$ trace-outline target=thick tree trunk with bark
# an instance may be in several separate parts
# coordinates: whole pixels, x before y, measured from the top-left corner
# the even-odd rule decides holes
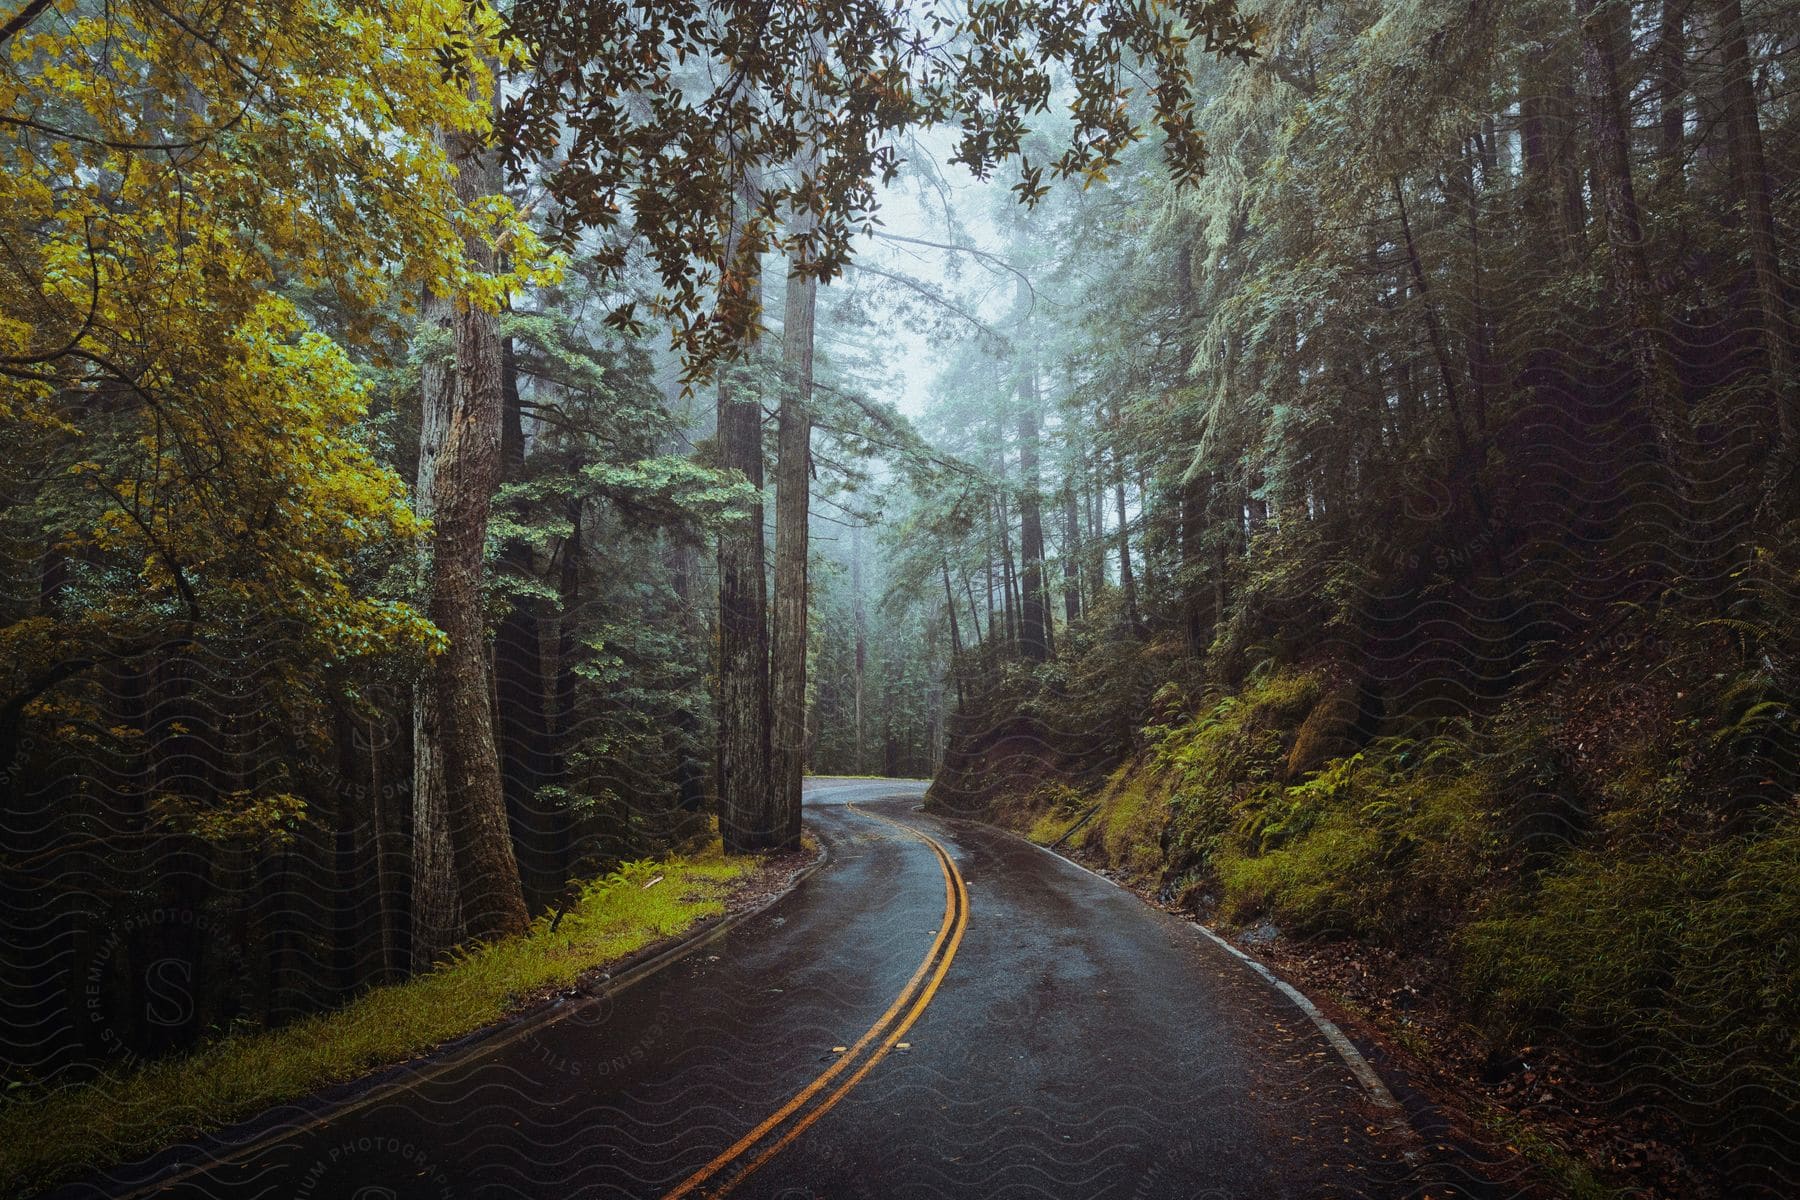
[[[778,844],[784,847],[798,846],[801,829],[801,801],[806,739],[806,692],[808,632],[808,534],[809,530],[811,407],[817,278],[791,270],[788,278],[783,331],[783,392],[778,419],[778,459],[776,485],[775,616],[771,677],[771,783]],[[801,171],[811,171],[811,162],[802,162]]]
[[[721,833],[727,850],[735,854],[765,849],[779,841],[770,787],[769,684],[769,639],[763,502],[764,470],[761,435],[762,397],[724,367],[718,387],[717,423],[720,466],[739,472],[758,494],[748,514],[720,531],[718,546],[719,602],[719,792]],[[757,260],[734,245],[727,247],[728,272],[721,289],[743,289],[749,310],[758,309],[761,283]],[[740,211],[748,213],[757,189],[740,179]]]
[[[720,532],[718,553],[720,598],[719,785],[722,833],[728,850],[737,854],[767,848],[775,836],[769,785],[768,677],[768,635],[762,504],[757,501],[751,513]],[[739,471],[760,494],[763,483],[760,400],[742,386],[727,381],[720,384],[718,414],[721,466]]]
[[[415,971],[425,969],[460,940],[462,934],[443,753],[443,733],[439,717],[436,677],[442,665],[433,662],[415,684],[413,710],[413,746],[411,890],[411,964]],[[426,520],[433,519],[439,461],[455,405],[455,380],[452,324],[456,305],[452,299],[427,296],[422,325],[444,343],[427,356],[422,372],[420,446],[414,497],[415,510]],[[418,566],[421,588],[431,589],[433,545],[429,540],[419,547]]]
[[[1740,0],[1717,0],[1717,20],[1720,27],[1723,89],[1729,156],[1745,214],[1745,233],[1750,251],[1770,391],[1774,404],[1782,455],[1789,470],[1800,457],[1800,395],[1792,384],[1792,333],[1786,289],[1782,279],[1769,176],[1766,168],[1760,122],[1751,75],[1753,69]]]
[[[462,914],[469,936],[485,939],[523,932],[528,924],[505,806],[494,729],[484,610],[485,544],[492,497],[499,483],[499,448],[502,399],[501,350],[495,317],[470,303],[460,302],[455,313],[456,399],[441,453],[434,489],[434,557],[430,615],[449,641],[436,667],[437,699]],[[472,199],[498,188],[498,180],[469,162],[464,167],[458,189]]]

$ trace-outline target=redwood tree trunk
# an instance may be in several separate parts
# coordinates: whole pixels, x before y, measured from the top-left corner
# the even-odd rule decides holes
[[[740,472],[758,495],[748,515],[720,530],[718,548],[719,598],[719,789],[721,833],[727,852],[742,853],[765,849],[778,839],[770,788],[769,685],[769,640],[763,503],[764,467],[761,437],[761,396],[725,371],[720,376],[717,417],[720,466]],[[728,247],[729,268],[725,288],[744,288],[752,312],[761,284],[757,259]],[[746,212],[754,192],[746,183],[739,184]]]
[[[552,618],[541,599],[518,597],[498,623],[493,648],[496,702],[496,728],[505,800],[514,834],[514,845],[524,894],[532,908],[554,903],[565,882],[561,869],[563,843],[568,839],[564,810],[539,800],[539,788],[548,781],[549,696],[544,675],[543,630]],[[502,341],[502,416],[500,450],[502,479],[510,483],[524,479],[525,459],[522,401],[510,338]],[[537,565],[529,542],[510,538],[500,550],[501,571],[518,579],[535,582]]]
[[[741,853],[766,848],[775,833],[769,792],[768,641],[763,505],[758,499],[749,515],[720,531],[718,552],[720,599],[719,785],[722,835],[728,852]],[[764,484],[761,444],[761,404],[755,395],[727,381],[720,384],[718,408],[719,440],[722,466],[739,471],[759,494]]]
[[[778,459],[776,485],[775,620],[771,678],[771,785],[773,793],[773,820],[779,846],[798,846],[801,829],[801,797],[805,755],[808,618],[808,533],[810,481],[811,405],[817,278],[789,271],[783,330],[784,389],[778,419]],[[811,171],[811,162],[802,162],[801,171]]]
[[[421,675],[414,687],[411,879],[411,965],[415,971],[425,969],[461,939],[462,929],[450,828],[451,824],[444,771],[443,740],[437,697],[437,677],[442,665],[434,663]],[[448,352],[429,356],[422,370],[420,446],[414,501],[418,514],[429,521],[435,514],[434,500],[439,461],[455,404],[454,364]],[[455,307],[453,300],[427,296],[422,324],[450,339]],[[421,588],[430,588],[433,541],[421,544],[418,565]]]
[[[494,729],[484,607],[485,545],[492,498],[499,484],[502,401],[502,348],[495,317],[464,298],[457,303],[453,323],[456,369],[455,397],[434,483],[434,563],[429,612],[449,641],[436,669],[437,700],[462,915],[469,935],[482,940],[522,932],[529,926],[507,817]],[[488,152],[467,157],[459,172],[457,190],[465,202],[498,192],[498,157]],[[496,263],[489,247],[470,246],[478,266],[491,271]]]

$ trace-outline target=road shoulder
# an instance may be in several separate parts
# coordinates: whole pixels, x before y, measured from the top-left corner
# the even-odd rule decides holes
[[[629,953],[588,967],[570,982],[512,994],[505,1015],[353,1077],[269,1100],[244,1118],[212,1124],[193,1120],[176,1127],[155,1143],[121,1147],[111,1158],[103,1155],[106,1144],[80,1138],[85,1170],[103,1172],[47,1195],[134,1197],[156,1193],[197,1167],[242,1158],[298,1132],[328,1124],[480,1058],[636,986],[778,904],[829,860],[827,844],[810,829],[807,848],[768,857],[728,883],[714,899],[722,911],[699,917],[676,934],[656,938]],[[0,1169],[0,1192],[30,1195],[33,1189],[71,1178],[70,1172],[50,1167],[27,1173],[34,1164],[14,1160]],[[660,885],[661,875],[629,885],[647,890]]]

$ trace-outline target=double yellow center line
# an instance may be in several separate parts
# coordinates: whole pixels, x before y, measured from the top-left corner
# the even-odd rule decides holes
[[[968,896],[965,883],[950,856],[938,842],[917,829],[848,804],[858,815],[879,821],[925,843],[936,857],[945,885],[945,913],[929,952],[889,1008],[840,1058],[754,1128],[664,1196],[664,1200],[672,1200],[698,1194],[722,1198],[798,1138],[856,1087],[906,1034],[932,1000],[949,969],[968,923]],[[720,1183],[708,1188],[709,1181],[736,1166]],[[832,1083],[848,1071],[849,1076],[830,1091]]]

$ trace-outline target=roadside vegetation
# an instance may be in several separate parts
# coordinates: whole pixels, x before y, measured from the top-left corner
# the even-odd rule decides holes
[[[607,966],[723,912],[731,886],[755,868],[754,858],[723,855],[716,847],[693,856],[630,862],[586,885],[563,913],[538,917],[527,933],[455,951],[437,967],[401,983],[370,988],[340,1010],[308,1016],[277,1029],[230,1033],[188,1054],[159,1060],[122,1074],[109,1073],[50,1089],[14,1088],[0,1103],[0,1191],[27,1194],[78,1171],[121,1162],[225,1127],[258,1112],[420,1055],[499,1020]]]
[[[1047,198],[1049,229],[989,210],[1021,282],[1004,319],[953,346],[920,427],[982,474],[916,481],[895,546],[898,581],[952,642],[957,709],[929,805],[1002,821],[1245,937],[1278,966],[1424,1050],[1425,1068],[1498,1105],[1533,1144],[1563,1143],[1605,1183],[1655,1196],[1794,1195],[1800,1145],[1800,449],[1793,282],[1800,195],[1796,10],[1768,3],[1265,3],[1263,56],[1203,74],[1210,169],[1193,190],[1174,189],[1130,155],[1100,186]]]
[[[1766,703],[1770,683],[1760,660],[1724,631],[1671,639],[1690,614],[1626,609],[1600,651],[1571,658],[1471,716],[1388,720],[1361,707],[1362,684],[1342,659],[1255,666],[1239,688],[1190,691],[1167,681],[1142,698],[1145,719],[1117,759],[1061,755],[1055,735],[1030,738],[1000,713],[1028,711],[1044,730],[1089,728],[1111,715],[1091,709],[1094,695],[1000,692],[966,714],[989,731],[969,736],[963,770],[939,778],[933,803],[960,811],[981,811],[1044,845],[1052,842],[1150,896],[1288,956],[1302,974],[1321,963],[1376,964],[1344,1003],[1404,1043],[1434,1032],[1426,1056],[1465,1055],[1467,1069],[1515,1107],[1484,1110],[1477,1119],[1563,1176],[1623,1177],[1607,1139],[1672,1141],[1659,1167],[1671,1192],[1707,1179],[1776,1180],[1800,1104],[1800,957],[1791,952],[1800,917],[1800,814],[1784,799],[1797,785],[1788,711]],[[1148,690],[1142,666],[1167,646],[1121,657],[1115,644],[1089,649],[1093,670],[1134,676],[1127,689]],[[1614,1130],[1567,1120],[1571,1110],[1613,1114]],[[1329,992],[1340,981],[1328,969],[1315,981]]]

